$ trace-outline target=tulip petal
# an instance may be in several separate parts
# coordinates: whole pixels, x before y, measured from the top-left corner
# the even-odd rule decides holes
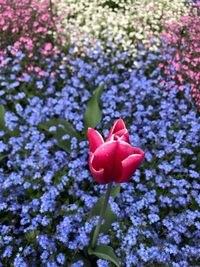
[[[100,134],[100,133],[92,128],[88,128],[88,136],[90,151],[93,152],[100,146],[104,143],[103,137]]]
[[[130,143],[128,130],[127,129],[123,129],[119,131],[115,134],[111,136],[113,136],[113,140],[119,140],[124,141],[128,143]]]
[[[103,173],[104,175],[104,169],[102,168],[98,170],[97,170],[93,167],[93,163],[94,155],[93,153],[90,153],[89,160],[89,167],[92,174],[92,175],[97,182],[102,183],[104,182]]]
[[[117,120],[113,126],[113,133],[117,132],[123,129],[126,129],[126,127],[124,122],[121,118]]]
[[[120,183],[128,181],[134,173],[142,161],[144,157],[144,153],[143,155],[139,154],[132,154],[134,155],[130,155],[129,157],[122,161],[122,174],[120,178],[121,179],[116,180],[116,183]]]
[[[118,140],[120,141],[117,141],[119,145],[118,146],[117,154],[118,156],[118,160],[122,162],[125,159],[131,155],[138,154],[144,157],[144,152],[140,149],[132,146],[128,143],[124,141]]]
[[[121,130],[126,129],[126,127],[124,122],[121,118],[116,121],[111,129],[107,138],[106,141],[109,141],[110,140],[112,135]]]
[[[116,181],[122,177],[123,173],[123,167],[122,162],[130,156],[133,155],[139,155],[143,160],[144,156],[144,152],[138,148],[132,146],[128,143],[120,140],[121,141],[117,141],[118,147],[117,145],[117,149],[116,162],[117,162],[115,170],[116,172],[116,179],[115,179]]]
[[[116,163],[117,147],[118,146],[116,141],[109,141],[98,147],[94,153],[94,157],[92,163],[93,168],[97,170],[104,169],[104,178],[108,181],[106,182],[113,181],[115,178]]]

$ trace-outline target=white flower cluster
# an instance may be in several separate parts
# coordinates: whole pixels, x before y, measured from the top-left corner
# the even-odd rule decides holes
[[[188,7],[185,5],[184,0],[91,0],[60,0],[58,7],[59,12],[62,13],[65,31],[69,38],[73,41],[83,41],[86,37],[93,38],[98,38],[102,40],[110,40],[121,44],[122,49],[131,49],[133,53],[136,52],[136,47],[138,43],[146,45],[152,37],[155,41],[155,45],[149,49],[154,51],[159,43],[159,36],[162,31],[162,22],[167,22],[178,19],[181,15],[185,15],[188,11]]]

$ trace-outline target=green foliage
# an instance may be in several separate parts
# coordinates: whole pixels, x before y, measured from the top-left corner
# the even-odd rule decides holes
[[[109,202],[105,211],[104,216],[105,223],[103,224],[102,224],[100,232],[106,233],[109,230],[112,223],[117,220],[117,215],[113,213],[110,207]],[[101,208],[102,204],[103,206],[103,200],[104,202],[105,195],[104,195],[99,198],[99,199],[95,204],[92,210],[92,215],[95,216],[99,216]],[[112,189],[111,194],[111,195],[113,198],[117,197],[117,196],[120,192],[120,187],[118,184],[116,187]]]
[[[96,246],[94,250],[90,249],[88,251],[89,255],[94,255],[99,258],[107,260],[113,263],[115,266],[120,267],[120,264],[118,259],[114,252],[113,248],[109,246],[105,245],[101,245],[103,244]]]
[[[8,154],[6,153],[2,154],[0,156],[0,162],[5,158],[6,158]]]
[[[0,105],[0,130],[3,129],[5,129],[5,123],[4,119],[5,115],[5,110],[3,105],[1,103]]]
[[[89,127],[94,128],[99,124],[102,118],[102,112],[100,108],[100,99],[103,89],[103,87],[99,86],[101,87],[98,87],[95,93],[92,98],[88,101],[86,110],[84,116],[84,122],[86,129]]]
[[[57,146],[62,149],[68,152],[70,151],[70,141],[72,137],[77,137],[75,138],[80,139],[80,136],[76,130],[72,127],[70,123],[64,120],[60,119],[55,119],[45,122],[39,124],[39,128],[48,132],[49,134],[49,129],[51,126],[55,126],[56,128],[57,129],[53,132],[50,133],[54,136],[52,137],[57,140]],[[63,140],[62,137],[67,134],[68,134],[70,138],[66,140]]]
[[[37,230],[33,230],[26,233],[26,238],[28,243],[32,243],[36,241],[36,238],[39,233],[39,231]]]
[[[76,254],[73,259],[72,262],[73,263],[75,263],[80,260],[84,262],[84,267],[92,267],[89,261],[84,257],[80,254]]]

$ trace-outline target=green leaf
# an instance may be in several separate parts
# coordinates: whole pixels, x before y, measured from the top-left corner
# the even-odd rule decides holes
[[[89,261],[81,255],[80,254],[76,254],[74,258],[73,259],[72,263],[76,263],[77,261],[82,260],[84,263],[84,267],[91,267],[91,265]]]
[[[5,128],[5,123],[4,119],[5,115],[5,110],[3,105],[1,103],[0,106],[0,130]]]
[[[101,93],[102,95],[103,87],[101,86],[99,87],[98,87],[95,93],[92,98],[88,101],[86,109],[84,116],[84,122],[86,129],[89,127],[95,128],[100,122],[102,118],[102,113],[99,105],[100,101]]]
[[[197,166],[200,167],[200,151],[197,155]]]
[[[20,129],[16,128],[15,129],[11,131],[10,129],[9,131],[5,124],[5,109],[3,105],[1,103],[0,105],[0,130],[3,130],[7,132],[5,133],[7,133],[9,137],[15,137],[19,135],[19,130]]]
[[[114,187],[111,192],[111,196],[114,198],[118,196],[120,192],[120,185],[118,185]]]
[[[60,119],[52,119],[52,120],[45,122],[39,124],[39,126],[40,128],[45,130],[48,131],[51,126],[54,126],[62,128],[63,125],[66,132],[67,131],[69,135],[74,136],[79,137],[79,135],[76,130],[72,127],[70,123],[64,120]]]
[[[117,220],[117,215],[113,213],[110,207],[109,202],[105,211],[104,216],[105,223],[103,224],[102,224],[100,232],[107,233],[110,228],[112,223]],[[99,216],[100,211],[104,201],[105,195],[104,195],[99,198],[99,199],[95,204],[92,210],[92,216]],[[120,192],[120,185],[117,185],[116,187],[112,189],[111,194],[111,195],[114,199]]]
[[[64,150],[68,152],[70,151],[70,146],[71,144],[70,139],[73,137],[77,137],[75,138],[80,139],[80,137],[77,131],[72,127],[70,123],[64,120],[60,119],[55,119],[42,123],[39,124],[39,128],[44,130],[53,135],[54,138],[58,141],[57,146]],[[49,130],[49,129],[51,126],[55,126],[56,127],[56,131],[50,133]],[[66,140],[62,140],[62,137],[67,134],[71,137],[70,138]]]
[[[29,243],[33,243],[36,239],[37,235],[40,233],[39,230],[33,230],[26,233],[26,238]]]
[[[104,245],[100,244],[102,245],[97,245],[93,251],[91,248],[89,248],[88,253],[90,255],[94,255],[99,258],[107,260],[115,264],[115,266],[120,267],[120,264],[118,259],[114,252],[113,248],[109,246],[105,245]]]
[[[0,154],[0,161],[1,161],[6,157],[8,156],[8,153],[3,153],[5,154]]]

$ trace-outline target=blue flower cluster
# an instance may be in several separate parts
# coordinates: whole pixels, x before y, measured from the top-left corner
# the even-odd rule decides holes
[[[64,266],[84,266],[84,249],[88,246],[93,228],[97,225],[98,216],[91,216],[91,210],[100,195],[105,192],[105,187],[94,183],[88,168],[88,146],[84,129],[84,114],[88,100],[94,93],[97,88],[102,87],[101,105],[103,120],[97,127],[106,135],[114,120],[121,116],[125,121],[130,132],[131,143],[145,151],[146,159],[129,182],[121,185],[121,192],[115,200],[110,200],[111,209],[118,217],[107,234],[100,234],[98,243],[112,245],[121,261],[122,266],[171,266],[176,267],[197,266],[200,259],[200,212],[199,175],[198,171],[199,165],[200,122],[189,93],[189,86],[185,86],[185,92],[180,92],[173,88],[173,82],[167,84],[157,63],[160,59],[159,55],[148,53],[140,47],[137,59],[132,59],[128,52],[119,52],[111,42],[106,51],[100,45],[89,47],[81,52],[74,47],[66,53],[49,58],[41,59],[43,67],[47,63],[44,76],[28,74],[23,77],[23,53],[19,53],[15,58],[9,56],[5,57],[6,65],[2,64],[0,70],[1,97],[0,102],[5,108],[5,127],[0,133],[0,173],[0,266],[7,266],[45,266],[49,267]],[[73,138],[65,131],[63,121],[69,122],[76,134]],[[109,262],[100,259],[96,262],[98,267],[109,266]],[[62,132],[61,140],[55,137],[58,129]],[[62,148],[63,142],[69,143],[69,149]],[[49,126],[44,129],[44,124]]]

